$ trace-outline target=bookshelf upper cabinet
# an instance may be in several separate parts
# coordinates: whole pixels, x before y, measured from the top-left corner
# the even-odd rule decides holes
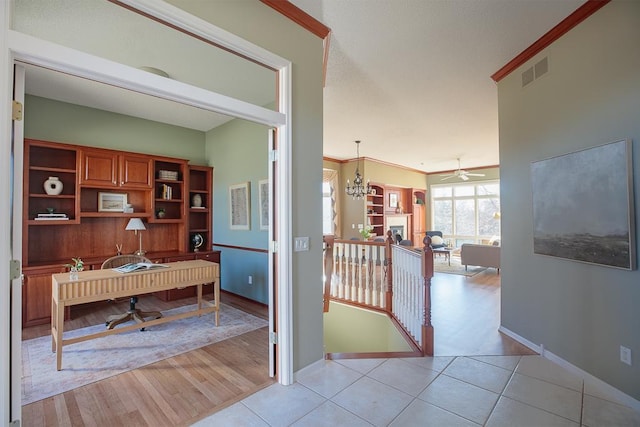
[[[189,198],[188,202],[189,210],[188,230],[189,236],[189,250],[194,252],[211,250],[212,244],[212,199],[212,180],[213,168],[204,166],[189,166]]]
[[[34,140],[25,140],[24,197],[24,218],[25,224],[34,225],[48,225],[75,224],[79,223],[79,217],[77,179],[77,150],[73,146]],[[49,191],[44,187],[50,187]]]
[[[154,164],[155,184],[153,202],[153,211],[154,215],[150,218],[150,222],[184,222],[186,214],[185,183],[187,166],[187,162],[174,159],[155,159]]]
[[[81,152],[81,174],[80,185],[102,188],[127,188],[148,189],[152,189],[153,169],[152,171],[153,159],[149,156],[115,152],[111,150],[91,149],[83,149]]]

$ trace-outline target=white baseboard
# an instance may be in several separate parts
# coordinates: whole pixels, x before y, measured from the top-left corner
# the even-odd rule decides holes
[[[543,345],[537,345],[507,329],[500,325],[499,331],[529,348],[538,353],[543,357],[557,364],[568,371],[583,378],[585,380],[589,380],[617,400],[615,401],[633,409],[640,412],[640,401],[637,400],[600,379],[572,364],[551,352],[545,349]]]

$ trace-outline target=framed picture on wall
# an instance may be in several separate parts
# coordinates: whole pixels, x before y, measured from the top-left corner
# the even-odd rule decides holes
[[[398,193],[394,192],[390,192],[389,195],[389,208],[397,208],[398,206]]]
[[[250,189],[249,182],[239,183],[229,187],[229,206],[230,230],[250,230]]]
[[[98,192],[98,212],[124,212],[125,205],[127,204],[127,193],[120,193]]]
[[[607,144],[531,163],[533,219],[533,253],[623,269],[635,269],[635,243],[631,143],[628,139]]]
[[[260,230],[269,230],[269,181],[266,179],[259,181],[258,186],[259,195],[260,217]]]

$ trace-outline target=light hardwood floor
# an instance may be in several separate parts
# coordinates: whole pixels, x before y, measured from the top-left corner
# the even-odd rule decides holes
[[[240,400],[274,382],[268,376],[268,329],[264,328],[100,381],[23,407],[23,426],[169,426],[188,425]],[[437,273],[432,281],[432,318],[435,330],[435,355],[493,355],[534,354],[530,350],[497,332],[499,313],[500,276],[491,269],[471,277]],[[72,320],[65,323],[65,330],[101,323],[107,315],[121,312],[128,304],[127,300],[116,303],[101,303],[96,306],[82,307],[72,312]],[[263,318],[267,318],[267,308],[223,292],[222,301]],[[175,302],[164,302],[152,297],[140,298],[138,307],[145,310],[163,310],[195,302],[188,299]],[[38,326],[23,330],[23,340],[50,334],[49,326]]]
[[[189,425],[273,383],[268,374],[268,328],[265,327],[245,334],[167,359],[27,405],[22,407],[22,420],[24,426],[172,426]],[[116,303],[101,303],[91,306],[86,306],[72,312],[72,319],[65,323],[65,331],[103,322],[108,315],[120,313],[128,307],[127,300]],[[263,318],[268,318],[267,307],[222,292],[222,302]],[[154,297],[140,297],[137,307],[146,310],[163,310],[196,302],[194,297],[174,302],[164,302]],[[37,326],[23,330],[23,340],[50,334],[50,326]]]
[[[436,272],[432,280],[432,322],[434,329],[434,356],[499,355],[528,355],[537,353],[497,331],[500,325],[500,277],[495,268],[489,268],[471,277]]]

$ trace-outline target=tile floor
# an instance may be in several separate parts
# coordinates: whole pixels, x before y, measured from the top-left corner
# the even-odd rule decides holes
[[[275,384],[195,424],[199,427],[210,426],[449,426],[588,426],[640,426],[640,413],[621,404],[591,383],[539,356],[474,356],[464,357],[407,358],[403,359],[360,359],[328,361],[315,365],[299,374],[297,382],[287,387]]]

